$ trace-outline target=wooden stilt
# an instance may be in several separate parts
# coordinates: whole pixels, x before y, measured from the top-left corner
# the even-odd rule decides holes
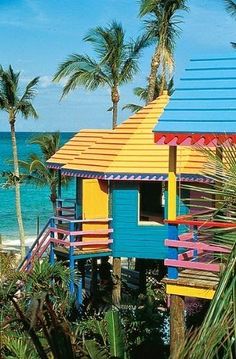
[[[118,258],[113,258],[113,272],[114,280],[112,294],[112,302],[114,305],[118,305],[120,304],[121,296],[121,258],[120,258],[116,257]]]
[[[185,331],[184,308],[184,301],[183,297],[176,295],[171,295],[170,298],[170,358],[175,359],[177,358],[177,354],[181,343],[185,338]],[[177,148],[174,146],[170,146],[169,151],[169,163],[168,186],[168,220],[176,220],[176,209],[177,187],[176,169],[177,155]],[[169,225],[168,230],[168,234],[170,239],[175,238],[178,232],[177,227]],[[168,274],[170,278],[175,278],[178,276],[178,272],[176,268],[168,268]],[[172,258],[172,255],[176,256],[176,253],[169,252],[169,257]]]
[[[179,349],[181,345],[185,338],[185,328],[184,307],[185,309],[184,301],[184,297],[182,297],[178,295],[170,295],[170,330],[171,334],[170,339],[170,358],[172,359],[176,359],[178,354]]]

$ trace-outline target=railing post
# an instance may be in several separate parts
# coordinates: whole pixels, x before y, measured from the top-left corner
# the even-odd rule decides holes
[[[74,248],[75,247],[71,246],[69,248],[69,262],[70,276],[69,289],[71,294],[73,294],[75,290],[74,285],[74,252]],[[70,222],[69,224],[70,238],[70,244],[74,242],[75,238],[75,236],[70,234],[72,233],[71,232],[75,231],[75,224],[74,222]]]
[[[168,224],[168,239],[173,240],[178,240],[178,225],[176,224]],[[178,277],[178,269],[175,267],[168,267],[168,278],[171,279],[177,279]],[[174,248],[170,247],[168,249],[168,258],[171,259],[178,260],[178,248]]]
[[[198,228],[195,224],[193,227],[193,241],[195,244],[198,240]],[[198,253],[197,249],[194,249],[193,255],[194,254],[193,258],[195,261],[198,255]]]
[[[30,259],[32,254],[31,250],[29,250],[25,258],[25,259],[28,263],[26,267],[26,271],[28,271],[30,268],[32,264],[31,262],[30,264]]]
[[[54,247],[54,243],[51,242],[50,245],[50,249],[49,262],[52,266],[55,262]],[[51,218],[50,222],[50,226],[51,228],[55,228],[55,222],[54,218]],[[52,230],[50,233],[50,238],[54,238],[55,236],[54,232]]]
[[[111,229],[112,229],[112,222],[108,220],[108,230]],[[111,238],[113,232],[109,232],[111,233],[108,233],[108,240],[112,240],[112,236]],[[112,244],[114,243],[109,243],[108,246],[109,249],[112,249]]]

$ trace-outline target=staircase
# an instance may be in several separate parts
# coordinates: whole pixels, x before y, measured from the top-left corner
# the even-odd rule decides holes
[[[18,270],[23,271],[29,271],[32,267],[33,263],[37,260],[39,260],[46,251],[50,244],[50,240],[51,228],[50,224],[52,220],[53,219],[49,219],[48,221],[34,242],[28,252],[26,256],[20,264],[18,268]]]

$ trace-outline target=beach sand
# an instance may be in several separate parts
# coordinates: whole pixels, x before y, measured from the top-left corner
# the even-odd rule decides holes
[[[3,238],[1,246],[2,250],[7,251],[14,251],[18,252],[20,249],[20,241],[16,239],[12,240],[4,240]],[[26,240],[26,251],[30,248],[34,241],[35,241],[36,237],[27,237]]]

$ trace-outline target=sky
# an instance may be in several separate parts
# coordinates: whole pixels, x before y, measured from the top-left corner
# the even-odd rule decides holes
[[[67,56],[73,53],[88,54],[92,55],[91,49],[82,39],[89,29],[99,25],[105,26],[115,19],[121,22],[126,31],[127,38],[138,36],[142,31],[143,25],[137,15],[139,7],[139,0],[14,0],[0,0],[0,64],[6,68],[11,64],[15,71],[21,71],[22,87],[35,76],[40,76],[40,82],[34,103],[39,115],[39,120],[17,118],[16,131],[31,131],[35,132],[48,131],[56,131],[75,132],[83,128],[111,128],[111,113],[106,110],[111,106],[109,89],[105,88],[90,92],[80,88],[71,93],[60,102],[63,84],[54,84],[50,81],[57,68],[58,64],[65,60]],[[224,0],[188,0],[190,11],[183,14],[182,33],[177,42],[175,58],[176,62],[175,77],[178,78],[183,70],[189,58],[198,57],[206,54],[215,55],[229,53],[234,54],[229,41],[236,41],[236,23],[225,11]],[[151,47],[145,50],[140,61],[140,70],[132,82],[120,88],[120,108],[127,103],[138,103],[132,91],[134,87],[143,86],[150,69],[150,64],[153,48]],[[6,114],[0,111],[0,131],[9,131],[9,126]],[[130,112],[119,110],[119,123],[129,116]]]

